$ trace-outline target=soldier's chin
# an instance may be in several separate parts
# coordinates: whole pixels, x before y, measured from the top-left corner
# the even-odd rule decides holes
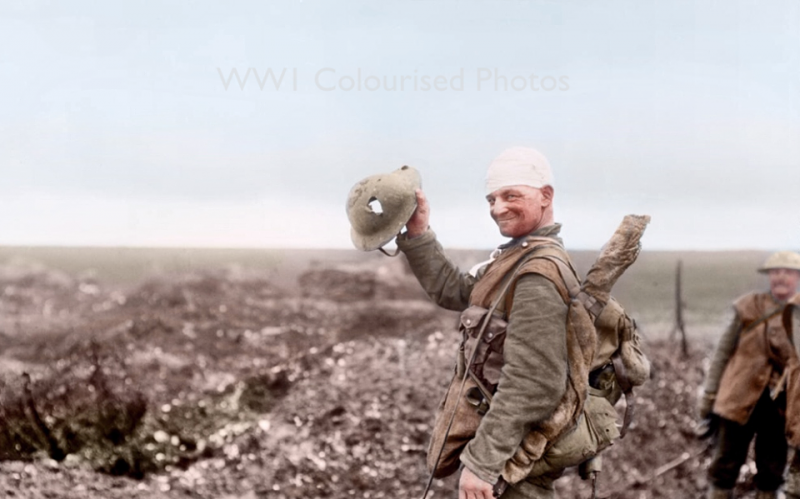
[[[506,237],[513,238],[519,237],[525,235],[526,233],[516,230],[515,231],[513,227],[509,227],[505,229],[501,226],[499,226],[499,230],[502,236]]]
[[[501,235],[505,237],[514,237],[509,233],[508,229],[504,229],[502,225],[498,223],[498,228]]]

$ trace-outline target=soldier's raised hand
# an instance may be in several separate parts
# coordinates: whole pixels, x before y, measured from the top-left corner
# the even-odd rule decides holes
[[[412,239],[421,235],[426,232],[429,226],[430,210],[426,197],[421,189],[417,189],[415,192],[417,202],[417,206],[411,217],[406,224],[407,236],[408,238]]]

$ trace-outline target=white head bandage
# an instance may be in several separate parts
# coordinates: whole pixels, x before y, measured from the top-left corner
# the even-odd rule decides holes
[[[486,191],[487,195],[501,188],[518,185],[525,185],[540,188],[553,183],[552,171],[548,161],[543,155],[534,149],[523,147],[514,147],[503,152],[491,163],[486,176]]]

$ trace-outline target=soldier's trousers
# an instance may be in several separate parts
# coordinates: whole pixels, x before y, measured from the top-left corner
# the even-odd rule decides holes
[[[786,464],[788,447],[785,435],[785,398],[783,394],[774,402],[769,395],[769,390],[765,390],[745,426],[721,417],[717,444],[709,471],[709,480],[718,489],[733,489],[737,480],[741,466],[745,463],[750,443],[755,435],[755,456],[757,471],[755,483],[758,490],[767,491],[776,491],[783,483],[783,474]]]
[[[786,499],[800,499],[800,449],[794,449],[794,455],[788,469],[786,481],[784,489]]]

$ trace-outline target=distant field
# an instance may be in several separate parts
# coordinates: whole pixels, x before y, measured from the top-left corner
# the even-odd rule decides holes
[[[0,265],[15,261],[40,263],[49,268],[60,270],[74,276],[89,274],[101,281],[112,284],[130,285],[152,276],[175,274],[237,266],[247,270],[272,273],[279,279],[284,280],[294,277],[298,270],[306,267],[316,259],[326,259],[326,252],[318,250],[234,249],[190,248],[109,248],[87,247],[0,247]],[[347,252],[339,251],[345,258]]]
[[[35,262],[74,276],[89,274],[108,284],[129,286],[156,275],[161,276],[236,266],[247,271],[266,273],[280,286],[292,286],[299,274],[310,267],[346,264],[380,265],[388,260],[378,252],[364,253],[352,250],[286,249],[228,249],[110,248],[18,247],[0,247],[0,265],[6,265],[13,261]],[[656,252],[642,252],[637,262],[623,277],[614,289],[614,294],[640,322],[646,334],[659,335],[669,332],[673,322],[675,303],[675,270],[678,259],[683,261],[683,296],[686,303],[685,319],[690,335],[717,335],[723,326],[731,301],[748,290],[766,288],[766,280],[754,271],[768,253],[757,251],[698,252]],[[458,250],[450,253],[453,259],[465,269],[488,256],[488,251]],[[573,251],[572,255],[579,270],[585,273],[597,252]]]
[[[675,272],[678,259],[683,261],[683,284],[684,318],[689,334],[698,335],[720,334],[728,317],[732,301],[737,297],[751,290],[764,289],[768,287],[766,279],[755,271],[769,253],[754,251],[731,251],[727,252],[643,252],[636,263],[620,280],[613,293],[641,323],[646,333],[651,331],[656,334],[670,331],[674,322],[675,310]],[[590,258],[581,262],[582,268],[587,269]]]

